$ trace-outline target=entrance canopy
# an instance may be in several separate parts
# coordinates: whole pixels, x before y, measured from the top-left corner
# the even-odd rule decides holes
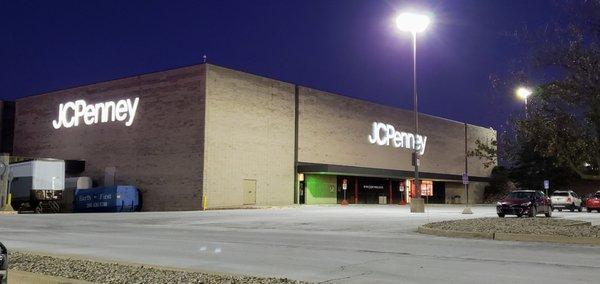
[[[361,167],[324,164],[304,163],[299,162],[297,169],[298,173],[304,173],[327,174],[336,175],[359,176],[369,177],[392,178],[411,178],[415,175],[413,171],[386,169],[371,168]],[[448,181],[461,182],[463,177],[459,174],[448,174],[424,172],[419,172],[419,177],[423,179],[443,181]],[[471,177],[470,175],[469,180],[471,181],[490,182],[490,177]]]

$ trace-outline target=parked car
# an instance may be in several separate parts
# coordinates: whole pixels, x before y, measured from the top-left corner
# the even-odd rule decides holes
[[[571,190],[566,191],[554,191],[551,196],[551,201],[553,209],[558,209],[556,210],[561,211],[564,209],[568,209],[573,213],[576,209],[581,213],[583,204],[581,197]]]
[[[9,281],[7,279],[8,277],[8,252],[5,246],[1,243],[0,244],[0,284],[5,284]]]
[[[532,190],[517,190],[511,192],[505,197],[497,203],[497,215],[502,218],[506,215],[515,215],[518,217],[525,215],[530,217],[534,217],[539,214],[545,214],[546,217],[551,217],[552,211],[550,198],[547,197],[542,191]]]
[[[583,195],[581,196],[582,204],[583,207],[586,207],[587,201],[588,199],[594,195],[593,193],[591,194]]]
[[[598,191],[598,192],[588,198],[586,202],[586,206],[587,212],[592,212],[592,210],[595,210],[600,213],[600,191]]]

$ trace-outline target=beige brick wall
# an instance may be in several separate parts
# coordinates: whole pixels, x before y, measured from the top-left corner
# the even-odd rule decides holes
[[[205,148],[204,167],[204,185],[208,208],[223,207],[235,207],[243,204],[242,183],[244,179],[255,179],[257,183],[256,205],[285,205],[293,203],[294,173],[294,85],[216,66],[210,65],[207,70]]]
[[[257,180],[256,205],[284,205],[294,203],[294,85],[213,65],[199,65],[64,90],[18,100],[15,131],[15,155],[87,160],[85,174],[102,183],[105,167],[116,166],[118,184],[135,184],[142,189],[144,196],[144,210],[187,210],[200,209],[203,188],[209,208],[235,207],[243,204],[243,179]],[[336,95],[300,86],[299,105],[299,162],[330,164],[411,171],[410,150],[370,144],[367,139],[373,122],[379,121],[392,124],[398,130],[413,132],[412,112]],[[420,133],[428,136],[426,150],[421,162],[421,171],[457,175],[464,171],[464,124],[427,115],[420,115]],[[52,128],[52,120],[57,117],[58,104],[83,98],[90,103],[96,103],[140,96],[140,103],[134,124],[129,128],[118,122],[56,130]],[[473,145],[476,137],[495,138],[495,132],[481,127],[469,126],[469,146]],[[491,169],[484,169],[478,159],[472,157],[468,162],[470,175],[487,176]]]
[[[391,124],[398,130],[414,133],[413,111],[399,109],[302,87],[300,88],[299,123],[299,162],[345,165],[374,168],[405,170],[412,171],[411,150],[370,144],[367,137],[371,132],[372,122],[382,122]],[[458,175],[464,172],[465,166],[464,144],[465,136],[463,123],[421,114],[419,118],[420,133],[428,137],[425,152],[422,157],[420,171],[427,172]],[[484,169],[478,159],[469,159],[469,171],[479,176],[488,176],[491,169]],[[495,131],[484,128],[470,126],[471,140],[475,137],[495,137]]]
[[[467,193],[465,187],[462,183],[446,182],[445,185],[445,193],[446,203],[453,203],[452,198],[454,196],[460,196],[460,204],[465,204],[467,200]],[[485,182],[469,182],[469,204],[477,204],[483,202],[484,192],[485,186],[488,184]]]
[[[202,181],[204,103],[203,99],[204,85],[204,65],[188,67],[116,80],[53,92],[21,99],[16,102],[15,146],[14,151],[15,155],[34,157],[48,157],[64,159],[86,159],[86,170],[83,175],[89,176],[102,185],[105,167],[115,166],[117,170],[116,177],[118,184],[132,184],[138,186],[143,192],[144,210],[189,210],[201,208]],[[57,117],[59,104],[84,98],[90,104],[136,97],[140,98],[135,120],[132,126],[126,127],[122,122],[110,122],[55,130],[51,122]]]
[[[491,143],[491,141],[497,139],[496,135],[496,131],[489,128],[479,127],[481,126],[467,125],[467,144],[468,150],[472,150],[476,148],[476,140],[479,140],[487,144]],[[484,167],[481,159],[477,157],[468,157],[468,169],[469,175],[476,176],[490,176],[493,166],[488,167]]]

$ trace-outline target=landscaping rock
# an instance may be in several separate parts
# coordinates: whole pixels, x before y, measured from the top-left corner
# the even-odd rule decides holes
[[[600,226],[591,226],[590,223],[573,220],[554,218],[478,218],[472,219],[445,221],[426,224],[424,227],[445,230],[472,232],[499,233],[523,234],[546,235],[555,235],[571,237],[585,237],[600,238]]]
[[[100,283],[192,283],[258,283],[262,284],[301,283],[306,283],[284,278],[268,278],[258,277],[214,274],[179,270],[165,269],[140,265],[129,265],[117,263],[112,263],[81,259],[57,257],[14,251],[9,254],[9,269],[62,277]]]

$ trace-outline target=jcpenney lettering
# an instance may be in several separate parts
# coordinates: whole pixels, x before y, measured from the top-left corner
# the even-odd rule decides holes
[[[139,98],[137,97],[132,101],[131,99],[121,100],[116,102],[112,101],[94,104],[87,104],[85,100],[78,100],[74,102],[69,102],[59,105],[59,111],[58,118],[52,122],[55,129],[58,129],[62,127],[67,128],[78,126],[82,120],[87,125],[117,121],[121,122],[125,122],[125,126],[131,126],[134,120],[139,102]]]
[[[427,138],[426,136],[416,135],[412,133],[397,131],[395,129],[392,125],[379,122],[373,122],[372,127],[372,132],[368,138],[370,143],[379,145],[383,146],[385,145],[389,146],[391,144],[393,147],[398,148],[402,147],[404,148],[416,150],[419,154],[419,155],[423,155],[426,146]]]

